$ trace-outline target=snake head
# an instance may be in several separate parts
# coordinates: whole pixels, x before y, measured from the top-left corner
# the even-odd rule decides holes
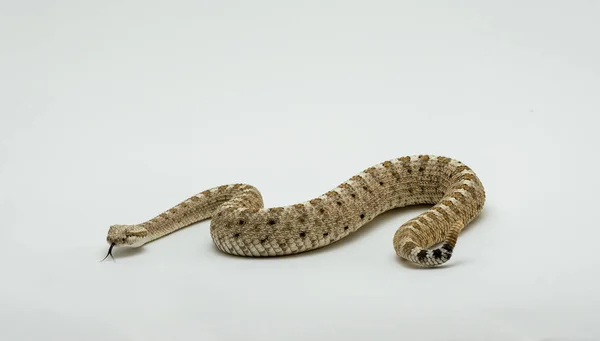
[[[110,227],[107,238],[107,242],[112,245],[119,246],[139,247],[148,241],[148,231],[144,228],[140,226],[136,225],[114,225]]]

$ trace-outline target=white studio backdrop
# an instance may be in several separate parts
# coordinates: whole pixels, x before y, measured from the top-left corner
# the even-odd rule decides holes
[[[0,336],[0,340],[298,340],[600,340],[600,313],[597,198],[599,192],[598,117],[600,110],[600,5],[598,1],[326,1],[0,1]],[[389,159],[412,154],[442,155],[462,160],[479,175],[488,193],[484,213],[460,235],[453,258],[444,268],[418,269],[398,260],[391,243],[396,228],[427,208],[411,207],[385,213],[347,239],[317,251],[284,258],[248,259],[221,254],[211,242],[208,222],[199,223],[136,250],[115,250],[116,262],[98,262],[107,253],[106,234],[110,225],[143,222],[191,195],[216,186],[240,181],[259,187],[268,207],[302,202],[326,192],[365,168]]]

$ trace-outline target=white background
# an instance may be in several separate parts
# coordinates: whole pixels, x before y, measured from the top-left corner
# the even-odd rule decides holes
[[[599,246],[598,195],[600,80],[600,5],[598,1],[214,1],[2,1],[0,8],[0,340],[600,340]],[[384,214],[347,239],[319,251],[283,258],[255,259],[228,256],[217,251],[210,238],[207,220],[133,251],[115,250],[116,262],[98,262],[108,249],[105,239],[109,224],[141,223],[197,192],[219,185],[237,182],[251,183],[262,191],[267,206],[288,205],[318,196],[362,170],[384,160],[415,154],[445,155],[463,161],[477,172],[489,196],[483,214],[461,234],[453,258],[446,266],[430,270],[413,268],[395,255],[391,239],[397,227],[427,207],[404,208]]]

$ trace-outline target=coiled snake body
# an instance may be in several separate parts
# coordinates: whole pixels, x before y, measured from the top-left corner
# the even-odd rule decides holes
[[[458,235],[462,228],[480,213],[485,201],[485,191],[479,179],[469,167],[454,159],[428,155],[418,155],[390,160],[366,169],[330,191],[309,201],[284,207],[264,208],[261,193],[252,186],[244,184],[225,185],[204,191],[191,197],[147,222],[134,225],[114,225],[110,227],[107,240],[111,246],[125,246],[137,247],[201,220],[212,218],[210,233],[216,247],[226,253],[242,256],[277,256],[299,253],[326,246],[347,236],[357,230],[378,215],[390,209],[418,204],[435,204],[430,209],[402,225],[396,232],[393,239],[393,246],[399,256],[422,266],[436,266],[450,260]]]

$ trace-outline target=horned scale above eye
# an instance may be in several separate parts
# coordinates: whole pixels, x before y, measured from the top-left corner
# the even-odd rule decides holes
[[[255,187],[245,184],[225,185],[206,190],[169,209],[152,219],[138,225],[116,225],[110,228],[107,240],[111,245],[137,247],[194,223],[212,217],[210,233],[216,247],[223,252],[243,256],[277,256],[303,252],[326,246],[353,233],[381,213],[394,208],[418,204],[433,204],[429,210],[404,224],[396,232],[393,239],[394,249],[399,256],[420,265],[431,266],[442,264],[451,258],[459,231],[479,214],[485,202],[485,191],[479,179],[469,167],[453,159],[429,155],[415,155],[389,160],[368,168],[320,196],[308,201],[284,207],[264,208],[261,194]],[[431,247],[442,242],[442,247]]]

